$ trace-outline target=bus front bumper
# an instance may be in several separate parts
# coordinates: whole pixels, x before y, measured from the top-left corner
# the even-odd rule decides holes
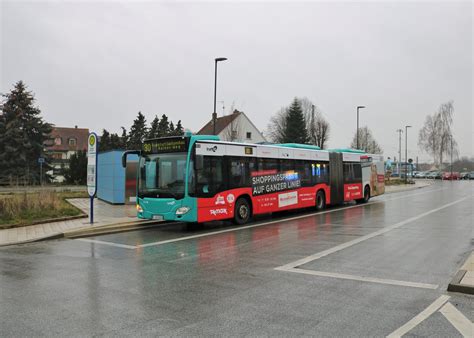
[[[193,199],[185,198],[181,200],[169,199],[151,199],[146,198],[137,200],[137,218],[161,221],[172,221],[193,222],[197,222],[197,209]]]

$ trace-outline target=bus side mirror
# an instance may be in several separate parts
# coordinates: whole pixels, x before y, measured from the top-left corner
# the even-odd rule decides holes
[[[126,168],[127,156],[127,155],[131,154],[135,154],[139,156],[141,152],[136,150],[131,150],[129,151],[125,151],[122,155],[122,167],[125,168]]]
[[[204,165],[204,160],[203,155],[196,155],[194,164],[195,162],[194,169],[197,170],[202,170]]]

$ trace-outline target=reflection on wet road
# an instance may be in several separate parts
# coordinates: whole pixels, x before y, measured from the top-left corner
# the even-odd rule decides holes
[[[140,231],[93,237],[81,240],[60,240],[0,249],[0,278],[1,292],[0,326],[6,335],[66,334],[71,335],[114,334],[155,335],[222,335],[226,334],[253,335],[386,335],[396,330],[444,293],[447,284],[472,246],[470,242],[473,204],[472,182],[439,182],[428,188],[374,198],[368,205],[348,205],[317,213],[309,211],[261,217],[248,225],[239,227],[228,223],[213,223],[192,227],[181,224],[159,226]],[[417,334],[428,335],[440,331],[452,336],[457,330],[431,318],[431,325],[417,327]],[[469,309],[470,300],[464,296],[455,296],[458,303]],[[60,321],[63,325],[50,327],[52,321]],[[292,269],[304,270],[309,273],[292,273]],[[331,253],[311,260],[323,252]],[[388,280],[402,283],[384,283]],[[351,279],[340,276],[357,276]]]

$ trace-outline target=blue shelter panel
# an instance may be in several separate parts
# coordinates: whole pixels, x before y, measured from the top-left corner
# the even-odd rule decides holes
[[[113,204],[125,204],[125,185],[126,169],[122,167],[122,155],[124,151],[120,150],[113,150],[98,154],[97,173],[97,197],[100,199]],[[138,162],[138,155],[132,155],[127,157],[127,162]]]

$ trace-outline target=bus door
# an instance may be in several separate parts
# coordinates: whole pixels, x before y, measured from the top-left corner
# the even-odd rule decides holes
[[[343,154],[341,153],[330,152],[329,155],[330,164],[329,168],[330,176],[330,204],[334,205],[343,203],[344,199],[344,193],[343,170]]]

